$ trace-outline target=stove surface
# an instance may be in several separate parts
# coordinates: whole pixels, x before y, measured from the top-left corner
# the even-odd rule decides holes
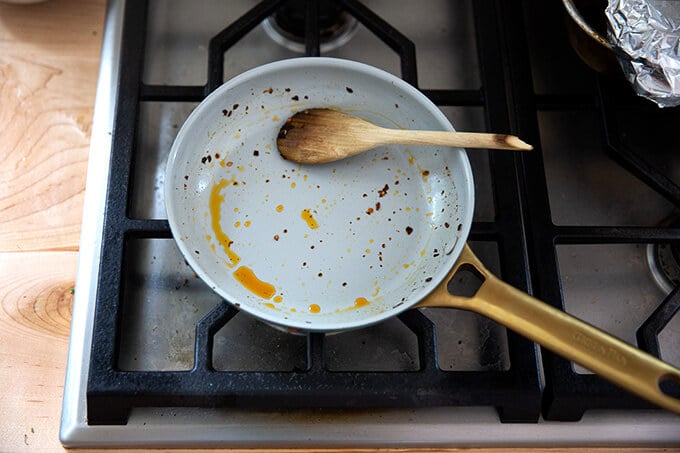
[[[622,140],[636,151],[644,141],[628,122],[632,108],[578,60],[566,43],[558,9],[530,1],[512,3],[523,8],[526,37],[505,44],[530,43],[526,64],[519,69],[505,61],[497,64],[516,88],[507,93],[487,73],[490,60],[510,52],[478,31],[502,15],[480,13],[471,2],[431,1],[427,19],[418,3],[370,0],[363,3],[415,44],[417,72],[361,22],[351,24],[339,43],[320,45],[322,55],[361,61],[399,75],[418,86],[439,105],[458,130],[485,131],[494,126],[510,129],[537,145],[537,157],[524,160],[483,152],[469,154],[475,178],[477,204],[470,244],[490,269],[507,281],[553,303],[632,344],[640,344],[640,326],[656,316],[661,302],[678,299],[672,286],[664,286],[650,268],[651,244],[665,245],[678,232],[671,219],[677,212],[672,183],[680,180],[680,167],[673,163],[673,144],[665,126],[674,114],[641,108],[659,129],[661,148],[648,158],[665,172],[662,190],[627,171],[631,160],[604,152]],[[126,86],[120,63],[124,50],[125,0],[109,1],[95,111],[61,429],[64,446],[220,447],[438,447],[447,446],[680,445],[680,420],[674,415],[649,407],[575,365],[554,356],[481,316],[458,311],[422,310],[433,326],[431,351],[436,355],[437,373],[450,372],[451,383],[422,383],[442,393],[443,403],[384,408],[348,408],[329,400],[316,409],[297,402],[283,408],[254,405],[207,408],[145,403],[118,413],[114,405],[88,415],[88,385],[92,394],[91,354],[100,355],[95,338],[96,308],[118,293],[101,283],[111,278],[105,266],[112,205],[106,183],[119,164],[115,147],[123,123],[117,99]],[[122,206],[123,218],[132,225],[151,225],[155,234],[141,234],[126,241],[121,260],[126,264],[119,277],[125,301],[120,312],[114,371],[147,373],[155,379],[184,376],[197,366],[194,345],[202,340],[195,326],[212,315],[230,318],[216,331],[210,352],[214,369],[242,378],[250,371],[265,380],[277,372],[284,376],[309,367],[310,356],[321,341],[327,375],[356,372],[379,377],[381,372],[415,376],[427,360],[408,319],[394,319],[375,327],[323,338],[286,335],[242,314],[236,314],[193,274],[166,231],[163,186],[166,157],[179,127],[215,81],[209,70],[209,40],[258,4],[254,1],[202,2],[149,1],[139,106],[129,198]],[[224,80],[267,62],[300,56],[305,44],[276,36],[274,20],[256,26],[224,53]],[[484,379],[518,380],[514,398],[499,400],[500,410],[486,396],[476,402],[455,392],[455,384]],[[680,367],[680,316],[673,316],[650,337],[662,359]],[[498,187],[508,181],[516,186],[507,192]],[[488,1],[493,11],[511,9]],[[571,387],[583,394],[574,399],[569,395]],[[507,95],[496,102],[488,100],[499,93]],[[527,99],[536,105],[527,114]]]

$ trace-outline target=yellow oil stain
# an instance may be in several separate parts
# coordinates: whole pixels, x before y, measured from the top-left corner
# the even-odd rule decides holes
[[[209,202],[209,208],[212,219],[211,220],[211,226],[216,239],[229,259],[228,267],[235,267],[240,261],[240,257],[230,248],[233,242],[225,233],[222,229],[220,222],[221,220],[221,206],[225,199],[221,192],[226,186],[230,185],[233,181],[224,179],[214,185],[211,191]]]
[[[414,165],[414,158],[413,156],[409,156],[408,161],[410,166]]]
[[[282,302],[283,298],[281,295],[278,295],[274,297],[273,301],[277,303],[278,303]]]
[[[276,211],[280,213],[281,212],[284,210],[284,206],[280,204],[281,205],[276,206]]]
[[[358,308],[370,305],[370,303],[366,298],[362,297],[359,297],[355,299],[354,306],[356,308]]]
[[[369,239],[369,243],[372,243],[370,244],[374,243],[374,239]]]
[[[233,212],[237,213],[239,212],[239,208],[238,207],[234,207],[236,208],[233,208]]]
[[[298,311],[294,308],[291,308],[290,311],[291,313],[295,313]]]
[[[244,225],[246,228],[251,226],[251,221],[246,221],[245,220]]]
[[[319,226],[318,222],[314,219],[310,211],[310,209],[304,209],[301,213],[302,218],[307,224],[311,229],[317,229]]]
[[[295,182],[291,182],[290,186],[291,188],[295,188],[296,187],[296,183]]]
[[[405,263],[401,266],[405,269],[409,268],[410,266],[410,264],[409,263]]]
[[[423,257],[425,256],[426,252],[425,248],[424,250],[423,248],[420,252],[420,256]]]
[[[241,135],[237,133],[238,134],[234,134],[233,137],[234,139],[238,139],[242,136]]]
[[[263,304],[264,306],[271,309],[278,310],[278,308],[273,304],[268,302]]]
[[[317,304],[310,304],[308,308],[309,312],[312,313],[319,313],[320,311],[320,306]]]
[[[272,118],[272,120],[276,122],[277,121],[279,121],[279,117],[276,115],[275,114]]]
[[[210,245],[210,249],[214,252],[216,252],[216,247],[214,243],[211,243]]]
[[[368,247],[366,250],[365,248],[365,253],[368,254],[370,254],[371,251]]]
[[[377,295],[378,295],[380,291],[380,287],[376,286],[376,288],[373,294],[372,295],[373,297],[377,297]]]
[[[324,204],[328,201],[326,199],[322,199],[321,202],[323,204]]]
[[[239,226],[240,228],[241,223],[240,221],[236,221],[234,224],[234,227],[238,228]]]
[[[259,279],[251,269],[245,266],[240,266],[233,274],[234,278],[246,288],[254,294],[265,299],[271,299],[276,292],[275,286]]]
[[[306,174],[304,175],[303,176],[303,180],[306,181],[307,181],[308,177],[308,175]]]
[[[241,165],[236,167],[238,171],[243,172],[245,172],[245,167]]]
[[[211,241],[212,240],[212,236],[208,234],[205,237],[207,241]]]
[[[411,210],[411,208],[410,207],[406,207],[404,208],[406,212],[410,212]]]

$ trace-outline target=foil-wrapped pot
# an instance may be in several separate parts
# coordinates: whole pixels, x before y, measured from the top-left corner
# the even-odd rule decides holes
[[[680,105],[680,0],[610,0],[605,12],[609,23],[608,39],[616,54],[625,76],[638,94],[653,101],[661,107],[672,107]]]

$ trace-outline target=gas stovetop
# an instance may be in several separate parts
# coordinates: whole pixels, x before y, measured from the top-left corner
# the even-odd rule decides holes
[[[66,446],[228,446],[232,447],[359,446],[664,445],[680,443],[680,420],[478,315],[452,310],[414,310],[376,326],[349,333],[297,336],[280,332],[241,313],[210,291],[184,262],[170,234],[162,195],[165,164],[175,133],[194,107],[222,82],[255,66],[285,58],[322,55],[361,61],[392,72],[422,90],[460,130],[516,133],[536,147],[529,155],[489,152],[469,153],[475,178],[477,203],[470,241],[475,252],[502,279],[678,366],[680,362],[680,308],[678,252],[680,191],[672,128],[680,115],[677,109],[662,111],[635,97],[621,79],[594,74],[569,47],[558,2],[432,1],[426,9],[414,2],[358,1],[124,2],[109,2],[94,120],[61,433]]]

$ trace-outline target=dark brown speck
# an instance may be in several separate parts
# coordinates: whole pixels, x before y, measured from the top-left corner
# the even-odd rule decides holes
[[[413,228],[409,226],[407,226],[405,230],[408,235],[412,234],[413,230]]]
[[[352,88],[350,87],[346,87],[346,91],[349,93],[353,93],[354,92]]]

